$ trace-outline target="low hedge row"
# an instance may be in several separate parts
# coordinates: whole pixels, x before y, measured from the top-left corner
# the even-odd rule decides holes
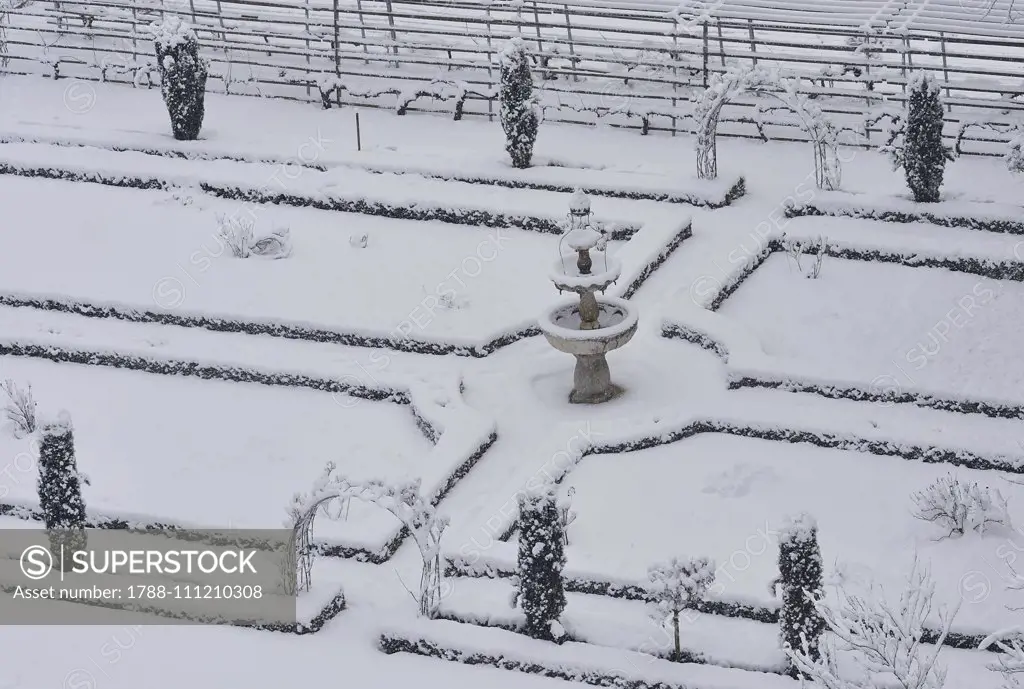
[[[685,240],[692,237],[692,220],[671,238],[654,259],[649,262],[637,275],[622,293],[621,298],[629,299],[633,297],[639,289],[654,272],[663,265]]]
[[[423,178],[505,188],[572,193],[579,187],[590,196],[674,203],[714,209],[728,206],[746,193],[745,180],[742,176],[728,189],[721,200],[710,199],[697,192],[681,192],[649,191],[608,187],[580,187],[564,184],[465,174],[415,170],[407,173]],[[69,139],[24,137],[16,135],[0,135],[0,143],[39,143],[58,147],[97,148],[114,152],[129,152],[176,159],[211,161],[223,160],[244,163],[293,165],[320,172],[327,172],[330,168],[323,164],[276,157],[258,156],[250,157],[220,153],[163,148],[159,149],[140,146],[75,142]],[[351,167],[375,174],[383,174],[400,172],[386,167],[352,163],[340,163],[335,167]]]
[[[924,208],[906,211],[850,205],[829,208],[820,206],[811,201],[798,205],[788,205],[785,210],[786,217],[817,216],[845,217],[897,223],[913,223],[918,222],[935,224],[940,226],[973,229],[999,233],[1024,234],[1024,222],[1009,218],[994,218],[986,219],[973,217],[968,215],[935,213]]]
[[[356,333],[280,323],[230,319],[196,314],[185,315],[168,312],[157,312],[116,305],[101,305],[69,298],[52,298],[0,293],[0,306],[21,307],[66,313],[93,318],[109,318],[137,323],[152,323],[210,330],[215,332],[240,333],[367,348],[385,348],[404,352],[435,355],[454,355],[482,358],[520,340],[540,334],[539,327],[531,326],[504,334],[481,345],[461,345],[412,339],[361,335]]]
[[[382,634],[379,640],[379,649],[386,654],[407,653],[470,665],[484,665],[496,668],[603,687],[614,687],[618,689],[697,689],[664,682],[648,682],[643,680],[631,679],[622,674],[611,674],[600,671],[536,662],[522,661],[488,653],[468,651],[442,646],[426,639],[409,639],[393,634]]]
[[[126,604],[98,598],[78,599],[74,603],[112,610],[122,610],[126,612],[138,614],[148,614],[153,616],[199,624],[224,625],[257,630],[301,635],[315,633],[321,630],[326,623],[333,619],[346,608],[346,599],[343,591],[339,591],[308,624],[301,622],[264,622],[248,619],[232,619],[181,612],[138,603]],[[12,594],[19,586],[1,586],[0,590]]]
[[[1016,419],[1024,419],[1024,406],[1004,404],[973,400],[960,400],[936,397],[928,394],[909,392],[876,392],[855,387],[832,385],[825,385],[792,379],[778,380],[745,375],[729,381],[729,389],[752,388],[778,389],[790,392],[812,393],[826,398],[889,403],[908,403],[921,407],[967,414],[980,414],[993,418]]]
[[[597,595],[621,599],[639,601],[646,601],[650,598],[647,589],[641,584],[629,584],[570,576],[563,576],[563,586],[567,592]],[[753,620],[768,623],[778,623],[778,610],[774,608],[724,601],[703,601],[694,608],[700,613]],[[515,566],[490,568],[487,573],[464,566],[459,562],[448,559],[445,563],[445,576],[454,577],[510,579],[516,575]]]
[[[213,196],[231,200],[362,214],[397,219],[424,221],[438,221],[453,224],[497,228],[515,228],[551,234],[562,234],[562,218],[547,218],[538,216],[512,215],[486,209],[471,209],[421,205],[416,203],[400,204],[356,198],[336,198],[328,196],[313,196],[241,187],[199,180],[195,186],[202,191]],[[98,171],[75,170],[49,166],[32,167],[0,162],[0,174],[98,184],[115,187],[148,190],[169,190],[179,185],[170,180],[133,175],[109,174]],[[617,240],[627,240],[640,229],[640,225],[620,225],[613,230],[611,238]]]

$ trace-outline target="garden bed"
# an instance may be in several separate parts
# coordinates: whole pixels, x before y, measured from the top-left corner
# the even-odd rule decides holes
[[[773,252],[717,310],[722,317],[732,320],[752,335],[768,359],[778,363],[780,372],[828,381],[855,381],[893,395],[910,392],[1011,408],[1024,404],[1024,364],[1016,354],[1017,326],[1023,314],[1024,284],[930,267],[912,267],[827,257],[817,280],[806,279],[786,254]]]
[[[651,609],[642,602],[569,592],[566,608],[559,620],[574,641],[649,654],[662,659],[674,650],[671,628],[654,621]],[[777,628],[746,620],[689,612],[681,622],[681,648],[690,661],[764,672],[779,672],[785,668],[785,658],[778,646]],[[452,592],[443,602],[441,614],[445,618],[483,626],[517,630],[522,629],[525,621],[521,611],[508,606],[513,589],[509,581],[501,579],[463,579],[452,582]]]
[[[799,684],[790,678],[770,673],[757,673],[702,664],[678,663],[654,658],[648,654],[611,649],[595,645],[570,642],[560,645],[536,640],[503,629],[483,629],[478,626],[442,620],[438,621],[418,621],[387,629],[380,635],[379,646],[384,653],[408,653],[472,665],[486,665],[507,670],[598,686],[631,689],[742,689],[755,686],[759,689],[795,689]]]
[[[308,490],[329,460],[337,462],[340,472],[355,479],[382,478],[395,481],[422,478],[426,487],[444,482],[452,471],[415,423],[407,405],[365,401],[344,407],[334,396],[306,389],[199,380],[96,367],[6,357],[0,358],[0,377],[31,384],[41,409],[68,409],[74,422],[77,465],[92,481],[82,490],[91,521],[118,519],[126,525],[166,524],[183,527],[240,528],[280,528],[293,493]],[[320,521],[314,533],[318,539],[375,548],[397,531],[397,522],[381,511],[361,504],[353,505],[347,522]],[[29,442],[5,435],[0,438],[3,456],[17,459],[12,478],[5,483],[4,503],[36,509],[35,451]]]
[[[238,213],[238,205],[209,200],[210,210],[180,205],[165,195],[58,182],[6,178],[0,190],[1,202],[16,217],[31,218],[31,222],[7,228],[7,250],[0,259],[0,290],[8,293],[61,295],[91,302],[113,302],[144,311],[205,314],[212,317],[289,322],[397,339],[475,341],[513,324],[528,323],[557,294],[546,275],[558,254],[556,238],[510,229],[479,230],[462,226],[279,208],[257,208],[257,236],[279,225],[291,226],[294,255],[282,260],[234,259],[219,238],[215,212]],[[349,236],[369,234],[367,248],[352,247]],[[62,204],[45,203],[45,197],[60,194]]]
[[[996,488],[1009,498],[1011,514],[1020,517],[1019,499],[1024,490],[991,473],[912,462],[902,462],[872,454],[708,433],[677,443],[635,452],[588,456],[565,477],[564,486],[576,488],[572,508],[578,515],[569,528],[568,560],[575,569],[600,572],[612,580],[644,581],[647,566],[677,556],[709,556],[717,562],[716,583],[711,596],[772,605],[769,582],[777,575],[777,529],[786,515],[805,510],[816,516],[825,568],[855,586],[875,577],[889,592],[898,592],[913,551],[932,564],[940,602],[954,604],[960,599],[964,577],[980,569],[979,563],[991,563],[985,574],[993,581],[1007,574],[1006,563],[996,556],[997,548],[1011,537],[1021,541],[1021,534],[998,530],[984,538],[972,533],[959,539],[937,540],[949,532],[936,525],[912,518],[911,494],[952,471],[959,478]],[[1013,621],[1004,606],[1013,603],[1013,594],[1000,592],[961,609],[955,628],[962,633],[983,633]],[[615,485],[614,502],[632,507],[628,510],[608,509],[608,485]]]

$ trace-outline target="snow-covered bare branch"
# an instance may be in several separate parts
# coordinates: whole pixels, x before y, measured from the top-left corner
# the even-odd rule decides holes
[[[928,567],[915,558],[899,601],[891,604],[876,585],[863,595],[850,592],[841,587],[837,589],[838,603],[830,606],[820,599],[814,602],[829,630],[822,638],[818,647],[820,658],[815,659],[805,650],[786,650],[796,668],[812,686],[824,689],[860,689],[864,687],[897,686],[903,689],[942,689],[946,679],[945,669],[937,662],[953,620],[959,608],[939,610],[934,606],[935,586]],[[925,627],[934,612],[938,615],[940,632],[934,644],[925,643]],[[839,663],[841,653],[849,655],[850,662]]]
[[[945,536],[962,535],[970,529],[983,534],[988,527],[1000,525],[1010,527],[1010,520],[1006,500],[999,490],[981,486],[976,482],[962,482],[951,474],[938,479],[923,490],[912,495],[915,518],[935,523],[950,532]]]
[[[0,383],[0,390],[6,394],[8,400],[3,409],[10,430],[16,439],[21,439],[35,432],[37,425],[36,412],[37,404],[33,398],[31,384],[27,385],[23,388],[19,386],[10,378]]]
[[[435,617],[441,601],[443,572],[440,561],[441,539],[448,524],[448,518],[437,515],[433,506],[420,494],[421,480],[392,485],[380,480],[357,482],[335,473],[336,463],[330,462],[309,492],[295,495],[288,509],[287,526],[293,530],[293,540],[301,587],[309,588],[309,536],[315,516],[320,512],[333,517],[325,508],[333,501],[343,508],[333,515],[335,519],[344,513],[347,501],[354,499],[374,504],[387,510],[399,519],[417,544],[422,559],[421,580],[417,599],[420,615]]]

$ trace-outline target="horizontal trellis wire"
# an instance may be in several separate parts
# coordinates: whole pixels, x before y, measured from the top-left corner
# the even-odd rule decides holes
[[[357,104],[408,109],[459,111],[460,115],[495,117],[496,55],[511,36],[522,36],[532,51],[537,82],[548,119],[676,132],[692,132],[692,102],[713,75],[736,65],[776,68],[785,76],[799,77],[801,89],[851,133],[849,143],[878,144],[886,138],[879,125],[867,126],[865,113],[902,106],[909,72],[921,68],[933,71],[946,99],[947,137],[955,137],[963,125],[984,122],[1011,123],[1024,118],[1024,16],[1018,18],[1009,0],[687,0],[680,6],[608,0],[490,2],[486,0],[291,0],[78,0],[71,2],[37,0],[0,16],[0,71],[150,85],[158,80],[146,26],[169,12],[193,22],[212,68],[208,88],[228,93],[295,99],[327,104]],[[793,117],[760,113],[753,98],[730,104],[722,116],[722,134],[805,140]],[[964,152],[1002,153],[1007,135],[982,127],[968,130]]]

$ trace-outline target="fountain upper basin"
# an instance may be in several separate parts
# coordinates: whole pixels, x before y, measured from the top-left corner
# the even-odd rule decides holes
[[[638,325],[638,312],[625,300],[609,297],[597,298],[599,311],[598,321],[600,328],[589,330],[580,330],[579,302],[575,299],[563,301],[544,312],[538,320],[539,326],[549,343],[556,349],[565,353],[583,356],[605,354],[623,346],[634,336]]]
[[[581,276],[574,256],[564,256],[553,266],[548,276],[559,290],[581,293],[585,291],[603,291],[617,280],[621,273],[621,262],[611,258],[607,258],[607,269],[602,272],[594,272]]]

